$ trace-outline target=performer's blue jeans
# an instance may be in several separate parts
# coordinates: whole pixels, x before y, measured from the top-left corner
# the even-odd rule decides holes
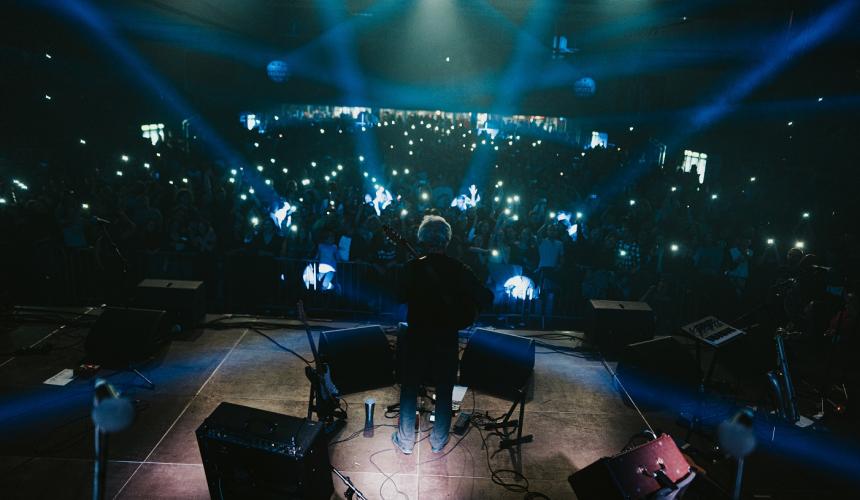
[[[411,453],[416,441],[415,427],[418,391],[418,385],[405,384],[401,385],[400,401],[400,414],[398,430],[395,435],[395,442],[404,453]],[[453,385],[448,385],[436,386],[435,421],[430,436],[431,448],[433,452],[440,452],[448,442],[452,416],[452,401]]]

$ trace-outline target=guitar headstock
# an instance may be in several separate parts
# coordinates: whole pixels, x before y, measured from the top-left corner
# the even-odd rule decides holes
[[[407,240],[394,229],[390,225],[382,225],[382,230],[386,237],[399,246],[406,249],[413,257],[417,257],[418,253],[408,240]]]

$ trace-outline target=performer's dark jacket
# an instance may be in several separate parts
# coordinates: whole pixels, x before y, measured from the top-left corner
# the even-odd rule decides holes
[[[457,260],[446,255],[432,253],[412,260],[404,266],[399,284],[398,302],[408,304],[407,320],[408,328],[398,341],[400,376],[402,384],[451,385],[455,383],[458,365],[459,343],[458,332],[463,326],[457,317],[456,310],[469,305],[480,310],[489,307],[493,300],[493,293],[481,284],[469,267]]]

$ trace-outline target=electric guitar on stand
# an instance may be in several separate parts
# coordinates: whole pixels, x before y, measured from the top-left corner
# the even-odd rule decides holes
[[[319,421],[324,423],[325,434],[333,435],[345,426],[347,416],[344,410],[340,408],[339,392],[332,381],[329,366],[321,360],[303,307],[303,303],[300,299],[296,304],[298,317],[305,329],[314,361],[314,366],[306,366],[305,373],[310,383],[310,392],[307,418],[311,419],[315,412]]]

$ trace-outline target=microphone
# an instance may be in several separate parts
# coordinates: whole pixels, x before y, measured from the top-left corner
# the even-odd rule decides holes
[[[748,409],[742,409],[735,414],[731,420],[727,420],[721,423],[718,428],[718,439],[721,445],[726,452],[736,458],[741,458],[750,454],[756,448],[756,439],[753,429],[753,413]]]
[[[365,400],[365,424],[363,433],[364,437],[373,437],[374,433],[374,423],[373,425],[374,418],[375,398],[369,398]]]
[[[132,402],[125,398],[120,397],[117,391],[108,382],[103,379],[97,379],[95,383],[93,408],[91,414],[92,419],[98,429],[107,433],[112,433],[120,431],[128,427],[134,419],[134,408]]]

